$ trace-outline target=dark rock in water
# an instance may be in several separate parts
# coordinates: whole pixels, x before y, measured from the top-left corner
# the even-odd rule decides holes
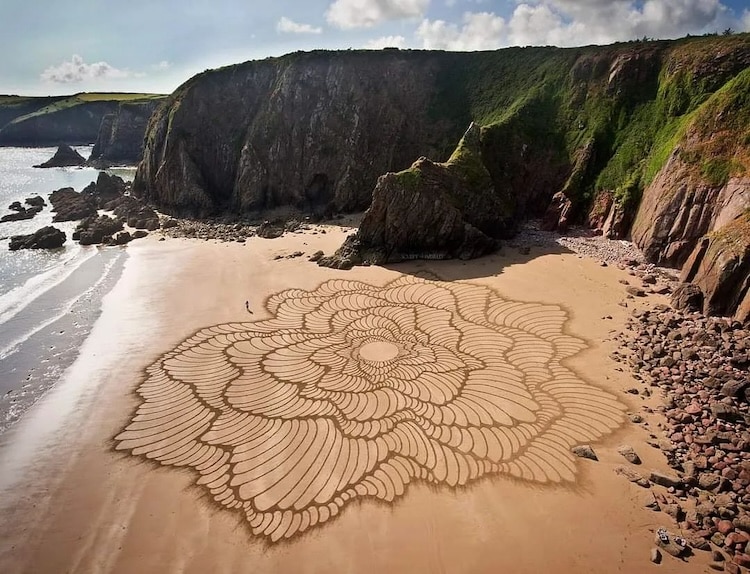
[[[573,454],[579,457],[588,459],[598,461],[598,458],[595,453],[593,449],[590,445],[582,445],[571,448]]]
[[[46,204],[45,200],[41,196],[37,196],[33,196],[25,199],[25,203],[30,206],[43,208]]]
[[[122,222],[105,215],[97,217],[89,217],[82,221],[77,227],[73,234],[72,238],[79,241],[81,245],[90,245],[103,243],[106,237],[110,237],[119,231],[124,227]]]
[[[15,211],[20,212],[24,210],[24,208],[20,202],[19,201],[15,201],[9,205],[8,209]]]
[[[64,167],[79,166],[86,164],[86,159],[71,147],[65,144],[61,144],[58,148],[53,157],[48,161],[32,167],[41,168]]]
[[[65,243],[66,237],[64,232],[52,226],[46,226],[29,235],[20,235],[11,237],[9,246],[10,250],[29,249],[52,249],[60,247]]]
[[[703,303],[703,294],[699,286],[690,283],[681,283],[674,291],[671,297],[671,303],[674,308],[679,310],[683,310],[697,311],[701,310]]]
[[[341,268],[366,262],[377,264],[414,259],[474,258],[495,251],[498,246],[497,238],[509,232],[509,208],[502,204],[495,193],[489,173],[483,162],[480,147],[481,129],[472,123],[449,160],[443,165],[422,157],[408,169],[398,173],[389,173],[380,177],[374,191],[372,204],[365,214],[357,233],[349,237],[333,257],[325,257],[318,261],[320,265]]]
[[[51,192],[50,199],[52,209],[55,213],[53,221],[57,222],[72,221],[83,219],[96,214],[97,210],[95,202],[88,196],[74,191],[73,188],[64,188]]]
[[[38,207],[34,206],[29,208],[24,208],[22,205],[19,211],[18,209],[16,212],[9,214],[0,217],[0,222],[5,222],[25,220],[31,219],[38,213],[42,211],[42,207]],[[12,205],[10,208],[12,209]]]
[[[128,187],[122,178],[115,175],[110,175],[102,171],[97,177],[97,181],[90,184],[83,189],[82,193],[92,198],[98,207],[103,208],[106,204],[123,196]]]

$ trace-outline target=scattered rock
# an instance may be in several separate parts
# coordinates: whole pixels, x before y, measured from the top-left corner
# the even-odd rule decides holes
[[[644,290],[638,287],[628,285],[625,289],[628,294],[631,295],[635,297],[645,297],[645,294],[646,295]]]
[[[615,473],[619,475],[623,476],[632,482],[644,488],[647,488],[651,485],[648,479],[636,471],[631,468],[627,467],[620,466],[615,468]]]
[[[324,257],[324,252],[319,250],[309,257],[309,261],[313,262],[317,262],[318,261],[323,257]]]

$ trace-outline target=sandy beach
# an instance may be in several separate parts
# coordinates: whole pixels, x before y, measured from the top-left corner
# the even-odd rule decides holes
[[[623,308],[625,272],[570,252],[534,249],[526,256],[513,249],[475,261],[424,261],[343,271],[320,268],[306,259],[316,251],[332,252],[351,229],[325,225],[326,234],[305,231],[270,240],[252,238],[246,244],[151,238],[131,245],[122,278],[104,300],[102,314],[67,375],[8,432],[0,436],[0,573],[396,572],[703,572],[710,557],[700,554],[685,562],[666,556],[658,567],[649,561],[655,527],[670,526],[668,516],[643,508],[647,492],[613,472],[625,462],[616,449],[623,444],[632,445],[643,460],[642,470],[669,470],[661,452],[646,445],[647,431],[628,422],[626,412],[640,412],[645,399],[624,393],[634,382],[608,357],[617,346],[611,337],[622,328],[634,304]],[[522,326],[530,348],[553,348],[544,367],[575,391],[554,391],[541,374],[535,379],[537,355],[503,351],[516,370],[507,376],[518,399],[504,409],[515,422],[503,428],[519,428],[519,443],[493,459],[489,439],[484,449],[445,439],[458,454],[481,461],[477,470],[441,470],[439,462],[420,462],[420,447],[398,459],[411,464],[402,494],[380,493],[372,479],[341,481],[325,515],[308,500],[315,482],[302,462],[286,471],[296,482],[274,499],[254,483],[240,454],[252,448],[228,431],[211,427],[212,441],[237,448],[230,463],[209,467],[185,446],[184,457],[164,455],[168,441],[188,440],[188,430],[177,436],[141,423],[161,416],[164,428],[215,415],[210,399],[198,399],[177,416],[163,404],[170,382],[148,367],[163,359],[166,376],[185,381],[202,371],[186,365],[196,356],[207,365],[204,378],[238,365],[250,372],[256,353],[274,337],[286,338],[275,351],[287,362],[264,356],[265,375],[293,381],[297,365],[287,351],[313,344],[284,334],[282,320],[295,321],[295,301],[313,314],[350,291],[351,306],[326,319],[331,329],[339,316],[358,312],[358,297],[396,301],[407,311],[423,298],[430,306],[433,292],[452,297],[459,317],[450,319],[463,349],[474,336],[476,352],[454,352],[450,359],[424,357],[409,367],[424,373],[449,360],[468,370],[474,360],[492,366],[482,354],[482,337],[506,341],[513,333],[474,320],[487,334],[472,330],[471,296],[481,292],[490,322],[514,316],[508,305],[540,320]],[[359,360],[377,371],[426,344],[420,335],[408,334],[396,344],[377,337],[355,343],[356,351],[337,355],[342,362]],[[565,442],[567,420],[589,435],[599,462],[571,457]],[[232,386],[223,395],[242,413],[262,404],[249,378],[247,393]],[[230,362],[226,368],[199,356],[214,342],[250,332],[257,334],[215,355]],[[274,511],[294,496],[301,514],[279,514],[289,524],[271,526]],[[405,325],[384,311],[378,320],[354,317],[369,329],[388,329],[386,320]],[[355,427],[370,406],[364,405],[343,423]],[[442,413],[442,425],[472,427],[455,412],[453,424]],[[440,319],[423,319],[419,308],[413,312],[416,324],[436,325]],[[223,324],[234,325],[221,335],[199,330]],[[300,420],[323,424],[309,412],[300,410]],[[329,358],[319,362],[332,370],[339,359]],[[329,462],[326,458],[315,472],[322,477]],[[301,294],[273,297],[292,288]],[[322,342],[315,353],[328,353]],[[412,411],[427,407],[409,403]],[[304,257],[286,258],[301,250]]]

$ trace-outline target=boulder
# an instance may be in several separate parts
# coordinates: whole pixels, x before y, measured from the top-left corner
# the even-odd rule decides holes
[[[87,245],[104,243],[105,238],[112,236],[123,228],[122,222],[105,215],[97,217],[89,217],[82,221],[77,227],[72,236],[73,239],[79,241],[81,245]]]
[[[673,292],[671,298],[671,305],[676,309],[681,310],[698,311],[702,309],[703,303],[703,293],[699,287],[691,283],[681,283]]]
[[[11,237],[9,246],[10,250],[29,249],[52,249],[60,247],[65,243],[66,237],[64,232],[52,226],[46,226],[29,235],[19,235]]]
[[[42,211],[42,207],[33,206],[28,208],[25,208],[21,206],[21,208],[17,210],[14,210],[14,212],[0,217],[0,223],[5,222],[25,220],[31,219],[37,214]]]
[[[86,159],[75,150],[66,144],[61,144],[51,159],[41,164],[32,166],[38,168],[67,167],[84,165],[86,163]]]

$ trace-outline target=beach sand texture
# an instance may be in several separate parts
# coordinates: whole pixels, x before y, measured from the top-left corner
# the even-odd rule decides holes
[[[642,401],[621,392],[633,383],[608,357],[615,345],[608,340],[630,311],[616,304],[623,299],[620,271],[563,251],[502,254],[472,262],[423,262],[340,271],[320,268],[302,258],[273,260],[277,255],[335,249],[349,229],[328,226],[326,235],[300,233],[273,240],[253,239],[246,245],[177,240],[132,244],[122,279],[105,299],[103,313],[66,378],[0,440],[0,572],[603,572],[701,572],[707,561],[698,555],[687,564],[667,557],[659,567],[648,562],[653,529],[669,518],[643,508],[644,491],[613,472],[623,461],[616,448],[624,442],[635,445],[647,469],[667,469],[661,453],[644,445],[645,430],[626,424],[625,411],[638,411]],[[599,463],[572,457],[571,446],[593,443]]]

